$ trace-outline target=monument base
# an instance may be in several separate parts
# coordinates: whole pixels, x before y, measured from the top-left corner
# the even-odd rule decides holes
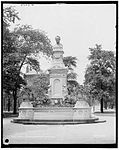
[[[84,124],[99,123],[103,123],[107,121],[105,120],[99,120],[99,118],[91,118],[89,119],[72,120],[36,120],[22,119],[14,119],[10,122],[22,124],[27,124],[42,125],[71,125],[80,124]]]
[[[105,122],[105,120],[101,121],[96,117],[92,117],[91,112],[91,108],[88,108],[88,111],[87,108],[74,108],[68,107],[70,108],[66,107],[48,107],[50,108],[46,107],[47,108],[43,107],[45,108],[34,108],[34,118],[32,119],[18,119],[20,118],[16,119],[13,119],[13,123],[30,124],[34,124],[51,125],[49,124],[53,125],[58,124],[56,125],[65,124],[77,124],[94,123]],[[90,115],[87,114],[90,112]]]

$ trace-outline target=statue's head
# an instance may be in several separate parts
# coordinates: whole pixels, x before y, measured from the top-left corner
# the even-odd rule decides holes
[[[56,36],[55,39],[57,44],[59,45],[60,43],[60,36]]]

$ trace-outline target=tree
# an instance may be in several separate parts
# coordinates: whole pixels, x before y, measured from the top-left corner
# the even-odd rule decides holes
[[[17,76],[19,82],[19,86],[20,88],[20,84],[24,83],[24,82],[21,77],[17,75],[17,68],[19,61],[20,60],[16,59],[15,54],[16,49],[14,45],[15,41],[15,37],[14,39],[13,33],[10,32],[9,28],[10,24],[15,22],[16,19],[21,19],[18,16],[18,12],[12,7],[8,7],[3,9],[3,30],[2,34],[3,38],[2,48],[3,60],[3,89],[6,94],[8,97],[8,110],[10,110],[10,98],[9,98],[14,87],[14,82],[16,79]]]
[[[9,25],[9,21],[10,21],[14,22],[14,18],[16,14],[11,8],[3,12],[3,17],[4,22],[3,27],[7,30],[3,30],[6,32],[3,32],[4,37],[3,40],[3,75],[4,85],[3,87],[8,90],[12,91],[13,95],[14,103],[14,111],[12,112],[16,113],[17,93],[18,89],[20,89],[21,85],[24,84],[25,84],[25,82],[21,75],[21,67],[22,69],[23,65],[28,64],[34,69],[38,72],[40,68],[40,65],[38,61],[35,57],[40,52],[47,56],[51,56],[52,54],[52,47],[50,41],[43,31],[41,32],[37,30],[35,30],[31,27],[27,25],[24,25],[20,27],[14,28],[16,29],[12,32],[11,32],[7,29]],[[5,18],[8,16],[8,19]],[[4,13],[8,13],[6,14],[4,14]]]
[[[63,61],[66,68],[67,66],[69,71],[67,77],[68,80],[72,79],[76,79],[77,78],[77,74],[74,72],[73,71],[74,69],[72,68],[77,66],[77,58],[76,57],[68,56],[66,57],[65,58],[64,56]]]
[[[76,80],[77,78],[77,74],[74,72],[69,72],[67,75],[67,79],[70,80]]]
[[[28,64],[34,69],[38,72],[40,69],[40,65],[38,61],[35,57],[40,52],[47,56],[51,56],[52,54],[52,47],[48,38],[45,34],[46,33],[40,32],[37,30],[32,29],[30,26],[25,26],[27,25],[23,26],[22,26],[15,29],[14,34],[16,38],[16,42],[15,45],[17,49],[17,56],[20,60],[19,66],[18,69],[20,75],[21,69],[24,66],[22,65]],[[14,98],[15,102],[17,98],[15,96]]]
[[[66,57],[65,58],[64,56],[63,61],[66,67],[68,67],[69,70],[73,70],[72,66],[73,67],[76,67],[77,65],[77,58],[76,57],[68,56]]]
[[[38,71],[40,67],[39,64],[38,60],[34,57],[41,52],[47,56],[51,56],[52,54],[52,46],[50,40],[48,38],[45,34],[45,33],[38,30],[34,30],[31,26],[25,25],[22,26],[17,28],[15,28],[14,32],[15,38],[16,36],[16,41],[15,45],[17,49],[17,54],[20,58],[21,62],[20,63],[19,70],[21,70],[21,69],[24,64],[30,64],[31,67],[37,71]]]
[[[90,94],[93,99],[98,99],[101,105],[100,109],[103,114],[103,111],[104,103],[108,103],[107,102],[112,100],[112,97],[115,97],[115,79],[116,63],[114,53],[112,51],[108,51],[102,50],[102,49],[101,45],[97,45],[96,43],[96,47],[92,48],[90,48],[90,53],[89,60],[91,61],[89,66],[87,67],[85,75],[85,80],[84,84],[88,86],[90,90],[89,91]]]
[[[68,93],[68,97],[66,97],[65,102],[66,103],[72,105],[74,105],[77,99],[78,86],[79,86],[78,82],[76,81],[77,77],[77,75],[73,70],[75,69],[73,68],[77,66],[77,59],[76,57],[68,56],[66,57],[65,58],[64,56],[63,61],[65,65],[65,67],[67,67],[69,71],[68,70],[67,79],[67,85]]]
[[[49,103],[49,100],[47,94],[48,94],[49,84],[50,83],[49,79],[49,75],[48,75],[44,73],[41,73],[39,74],[35,77],[34,77],[32,81],[33,81],[31,86],[28,87],[31,89],[32,93],[32,98],[34,102],[35,105],[40,104],[45,104]]]
[[[20,20],[19,15],[18,17],[18,12],[11,6],[9,7],[3,8],[3,36],[4,38],[4,33],[6,33],[6,30],[9,31],[8,27],[9,27],[11,23],[15,23],[16,18],[17,19]]]
[[[82,96],[83,100],[84,100],[91,106],[92,106],[94,102],[90,93],[90,87],[87,85],[79,85],[79,92],[78,93]]]

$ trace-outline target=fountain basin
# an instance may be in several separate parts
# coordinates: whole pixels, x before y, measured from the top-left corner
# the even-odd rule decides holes
[[[96,117],[92,117],[91,112],[91,108],[79,108],[63,107],[45,107],[41,108],[33,108],[34,114],[33,118],[26,118],[26,119],[22,117],[22,118],[13,119],[13,123],[30,124],[34,124],[47,125],[51,125],[72,124],[79,124],[92,123],[105,122],[105,120],[101,121]]]
[[[48,107],[50,108],[46,107],[47,108],[43,107],[45,108],[34,108],[34,119],[43,120],[71,120],[86,119],[92,118],[91,113],[91,107],[87,108],[79,108],[63,107]]]
[[[34,108],[34,119],[45,120],[72,120],[73,118],[73,109],[69,107],[70,108],[66,107],[49,107],[45,108],[46,107],[42,108]]]
[[[92,114],[91,107],[84,102],[82,100],[75,105],[75,107],[32,107],[32,104],[29,102],[23,102],[20,107],[19,110],[19,116],[17,119],[13,119],[12,121],[13,123],[30,124],[50,125],[57,124],[55,125],[66,124],[79,124],[92,123],[105,122],[105,120],[100,121],[97,117]]]

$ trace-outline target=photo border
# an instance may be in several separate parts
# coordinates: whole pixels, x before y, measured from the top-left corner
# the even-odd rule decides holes
[[[1,1],[1,148],[117,148],[118,146],[118,1]],[[3,4],[73,4],[90,4],[94,5],[92,4],[112,4],[116,5],[116,27],[115,25],[116,31],[116,143],[112,144],[11,144],[5,145],[3,142],[3,89],[2,91],[3,83],[3,72],[2,74],[3,65],[2,67],[3,57],[2,59],[3,53],[2,49],[3,41]]]

